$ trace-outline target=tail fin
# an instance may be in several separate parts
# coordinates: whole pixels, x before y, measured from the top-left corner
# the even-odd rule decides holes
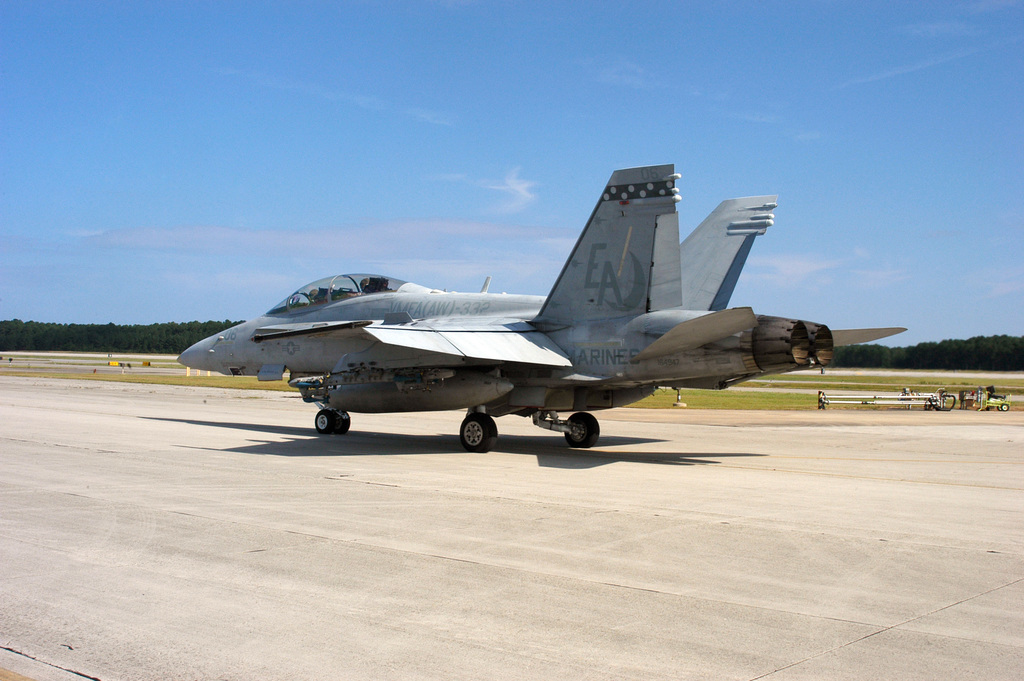
[[[623,317],[676,306],[680,303],[680,273],[678,255],[678,217],[674,208],[678,199],[673,164],[618,170],[613,173],[590,218],[535,321],[542,324],[567,325],[575,322]]]
[[[720,311],[727,307],[755,237],[764,233],[774,222],[773,210],[777,207],[777,196],[757,196],[723,201],[686,239],[679,247],[682,285],[682,305],[685,309]]]

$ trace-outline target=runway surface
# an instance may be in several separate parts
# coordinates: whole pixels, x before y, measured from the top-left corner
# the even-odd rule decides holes
[[[355,416],[348,436],[317,436],[311,425],[315,409],[288,394],[7,377],[0,386],[0,669],[35,679],[708,679],[1020,679],[1024,665],[1024,413],[888,411],[744,412],[618,410],[601,414],[602,440],[594,450],[569,450],[560,435],[538,430],[526,418],[501,417],[498,447],[488,454],[464,453],[456,437],[461,412]]]

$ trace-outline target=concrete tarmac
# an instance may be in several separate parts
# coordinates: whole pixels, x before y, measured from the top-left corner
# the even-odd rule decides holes
[[[562,438],[515,416],[497,419],[502,435],[494,452],[468,455],[457,442],[461,412],[353,416],[353,430],[345,436],[318,436],[311,426],[316,409],[289,394],[7,377],[0,378],[0,669],[0,678],[64,679],[772,679],[1018,679],[1024,677],[1024,413],[891,411],[745,412],[617,410],[600,414],[602,439],[593,450],[569,450]]]

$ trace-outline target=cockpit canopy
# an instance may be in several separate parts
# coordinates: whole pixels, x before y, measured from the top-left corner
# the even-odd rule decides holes
[[[354,297],[395,291],[407,282],[376,274],[342,274],[316,281],[301,287],[280,303],[272,308],[267,314],[289,314]]]

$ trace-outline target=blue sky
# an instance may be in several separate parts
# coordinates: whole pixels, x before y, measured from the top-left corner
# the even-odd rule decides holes
[[[476,291],[490,274],[493,291],[546,294],[613,169],[674,162],[681,178],[680,225],[685,235],[724,198],[778,193],[777,222],[755,245],[731,304],[841,327],[908,326],[890,345],[1024,331],[1024,2],[1001,0],[950,2],[473,2],[0,2],[0,318],[92,324],[251,318],[304,283],[336,273],[370,271],[450,290]]]

